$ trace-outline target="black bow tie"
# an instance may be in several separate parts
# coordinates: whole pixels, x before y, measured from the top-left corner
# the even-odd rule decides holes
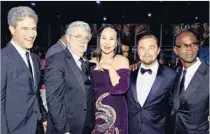
[[[144,74],[145,72],[149,72],[147,73],[152,74],[152,70],[151,69],[147,69],[141,68],[140,72],[141,70],[141,74]]]

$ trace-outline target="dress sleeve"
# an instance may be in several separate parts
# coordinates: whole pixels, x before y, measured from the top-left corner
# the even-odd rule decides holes
[[[130,83],[130,70],[128,69],[119,69],[121,70],[117,70],[117,72],[120,77],[119,83],[117,85],[113,86],[112,85],[110,80],[108,86],[109,92],[109,93],[114,95],[121,94],[125,94],[127,91],[129,87]]]

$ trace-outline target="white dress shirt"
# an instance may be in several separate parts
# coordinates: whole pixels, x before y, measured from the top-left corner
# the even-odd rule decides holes
[[[192,65],[188,68],[185,70],[187,71],[185,77],[184,88],[185,92],[187,88],[195,73],[201,64],[201,62],[199,58],[197,56],[196,60],[198,60]],[[182,73],[184,69],[185,68],[183,68]],[[183,76],[183,73],[182,74]],[[182,79],[182,76],[181,77]]]
[[[155,63],[150,67],[151,68],[145,67],[142,63],[141,65],[138,72],[136,85],[137,91],[137,96],[138,102],[139,102],[141,106],[143,106],[147,98],[152,87],[156,77],[159,65],[159,64],[156,59]],[[141,68],[147,69],[151,69],[152,70],[152,74],[150,74],[147,72],[146,72],[143,74],[141,74]]]
[[[35,81],[34,77],[35,69],[34,71],[34,66],[31,56],[30,51],[22,48],[13,41],[11,39],[11,43],[16,49],[24,61],[27,66],[28,67],[29,67],[28,62],[26,56],[26,52],[29,52],[29,58],[32,69],[33,76],[33,80]]]
[[[77,65],[80,69],[81,70],[82,70],[81,66],[81,62],[79,61],[80,57],[76,55],[69,49],[68,49],[72,55],[73,58]],[[85,61],[86,61],[84,58],[82,59]]]

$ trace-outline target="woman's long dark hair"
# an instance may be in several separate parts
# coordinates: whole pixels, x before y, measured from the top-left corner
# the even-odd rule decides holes
[[[101,51],[102,51],[100,47],[100,41],[101,33],[102,33],[104,29],[109,28],[110,28],[116,31],[117,35],[117,45],[114,50],[114,54],[115,53],[113,57],[111,58],[114,58],[119,52],[120,44],[121,46],[120,39],[120,35],[117,29],[114,25],[110,24],[106,24],[104,25],[99,29],[97,37],[97,47],[95,53],[96,57],[98,62],[100,62],[101,58]]]

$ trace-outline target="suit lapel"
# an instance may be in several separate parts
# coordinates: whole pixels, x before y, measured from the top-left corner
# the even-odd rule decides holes
[[[31,80],[32,79],[33,81],[33,77],[29,69],[23,59],[14,46],[10,43],[9,42],[8,47],[11,51],[12,56],[11,60],[12,58],[15,64],[16,65],[20,65],[17,67],[24,69],[25,72],[27,72]]]
[[[189,84],[185,92],[184,91],[181,98],[181,102],[183,102],[183,100],[187,100],[190,96],[192,96],[193,93],[197,90],[203,79],[204,78],[203,75],[205,75],[204,70],[205,72],[205,67],[204,63],[202,63],[194,75]]]
[[[38,60],[36,60],[35,56],[32,52],[31,54],[32,60],[33,61],[34,71],[34,83],[35,81],[34,86],[34,90],[37,90],[39,85],[40,77],[39,78],[40,74],[39,69],[40,71],[39,66]]]
[[[80,85],[82,89],[82,91],[85,93],[83,94],[87,94],[85,92],[85,87],[83,83],[84,83],[84,81],[81,74],[80,69],[76,64],[69,50],[67,49],[65,49],[65,52],[67,56],[66,60],[68,64],[75,76],[75,77]]]
[[[180,72],[179,70],[177,77],[176,75],[174,86],[173,84],[174,92],[174,96],[173,100],[174,104],[171,114],[173,115],[174,112],[175,114],[176,109],[177,111],[180,105],[179,93],[180,87],[179,89],[180,85],[180,81],[182,72],[180,68]]]
[[[160,84],[165,80],[163,79],[164,77],[162,73],[162,68],[160,64],[158,70],[157,75],[150,91],[148,95],[144,104],[144,106],[147,106],[156,96],[160,94],[160,92],[161,92],[163,91],[159,89],[162,89],[160,88]]]
[[[137,87],[136,89],[137,82],[136,84],[137,80],[137,77],[139,69],[140,68],[136,69],[136,70],[132,72],[131,79],[131,88],[133,96],[134,100],[135,98],[135,102],[136,102],[140,105],[138,102],[137,95]]]
[[[91,72],[91,65],[94,65],[92,64],[97,65],[94,63],[90,63],[88,59],[84,57],[87,62],[88,74],[88,75],[90,78],[91,83],[93,83],[93,80]]]

